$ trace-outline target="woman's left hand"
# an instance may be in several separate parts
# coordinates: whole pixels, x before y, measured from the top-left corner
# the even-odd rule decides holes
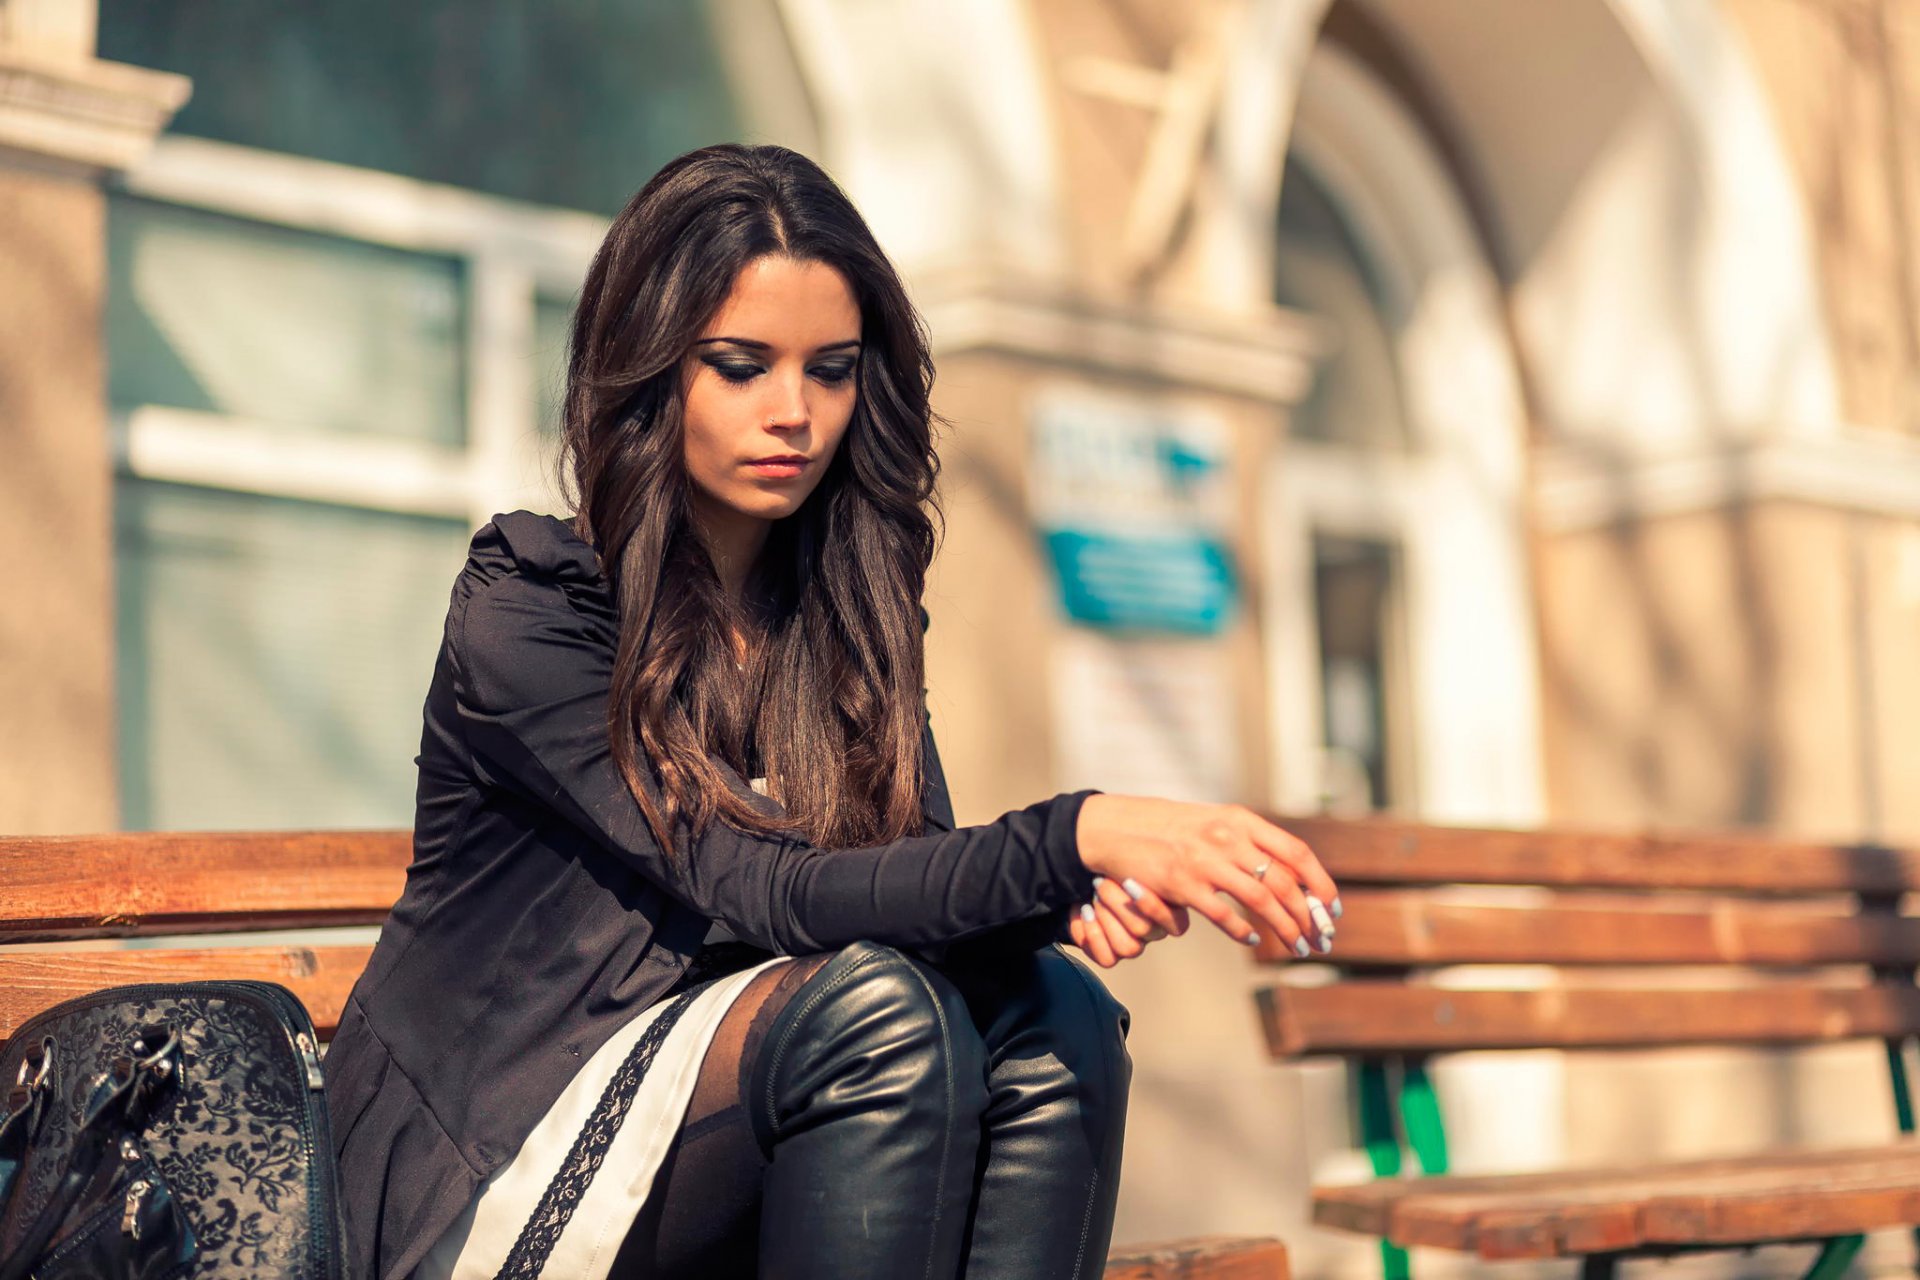
[[[1110,968],[1123,959],[1138,957],[1148,943],[1173,935],[1183,934],[1190,924],[1187,907],[1171,907],[1155,894],[1136,885],[1120,886],[1103,877],[1095,877],[1095,901],[1083,905],[1069,921],[1069,931],[1074,944],[1103,968]]]

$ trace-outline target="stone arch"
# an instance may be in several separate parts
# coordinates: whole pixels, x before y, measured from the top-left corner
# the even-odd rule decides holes
[[[1405,632],[1405,722],[1418,811],[1437,820],[1537,822],[1543,809],[1534,614],[1528,577],[1525,508],[1527,419],[1501,292],[1452,178],[1408,111],[1367,67],[1341,49],[1323,46],[1302,60],[1288,126],[1274,159],[1289,151],[1333,195],[1391,297],[1389,326],[1412,448],[1408,456],[1375,458],[1288,443],[1270,462],[1266,508],[1277,523],[1263,550],[1267,573],[1276,795],[1293,803],[1311,803],[1320,730],[1305,693],[1317,686],[1313,638],[1305,632],[1308,544],[1317,533],[1371,532],[1402,547]],[[1247,307],[1269,305],[1277,190],[1256,261],[1237,273]]]
[[[1228,297],[1262,287],[1281,170],[1331,9],[1350,9],[1404,58],[1439,117],[1422,123],[1449,139],[1486,226],[1539,425],[1552,438],[1643,450],[1682,448],[1732,436],[1832,430],[1838,423],[1836,382],[1819,297],[1814,246],[1786,155],[1741,42],[1709,0],[1487,0],[1468,25],[1451,8],[1406,0],[1338,0],[1338,4],[1254,0],[1255,10],[1223,91],[1215,169],[1202,196],[1199,232],[1212,288]]]

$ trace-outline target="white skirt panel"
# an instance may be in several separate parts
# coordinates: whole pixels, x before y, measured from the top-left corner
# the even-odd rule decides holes
[[[605,1280],[625,1235],[647,1199],[657,1171],[685,1115],[704,1055],[726,1012],[756,973],[785,959],[778,957],[717,980],[693,999],[664,1038],[603,1158],[539,1273],[541,1280]],[[602,1046],[582,1066],[513,1157],[485,1181],[472,1202],[413,1272],[413,1280],[494,1280],[587,1121],[637,1041],[671,1001],[662,1000],[632,1020]]]

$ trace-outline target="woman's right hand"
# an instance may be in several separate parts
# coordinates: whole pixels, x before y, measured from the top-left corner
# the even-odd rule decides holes
[[[1169,904],[1191,908],[1236,940],[1254,946],[1263,927],[1278,936],[1298,956],[1330,950],[1339,904],[1337,887],[1306,844],[1245,806],[1191,803],[1150,797],[1099,793],[1087,796],[1079,812],[1075,833],[1083,866],[1111,881],[1123,883],[1130,878]],[[1245,919],[1218,896],[1222,892],[1245,908]],[[1254,874],[1264,863],[1271,865],[1263,879]]]
[[[1080,906],[1069,919],[1070,941],[1099,966],[1108,969],[1123,960],[1138,957],[1148,944],[1166,937],[1183,934],[1190,925],[1187,907],[1172,907],[1131,880],[1123,888],[1102,877],[1095,877],[1095,894],[1093,900]]]

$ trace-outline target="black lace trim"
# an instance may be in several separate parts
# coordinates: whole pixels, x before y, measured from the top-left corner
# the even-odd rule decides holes
[[[706,987],[704,983],[676,996],[643,1032],[606,1087],[498,1272],[494,1280],[536,1280],[606,1155],[637,1092],[664,1039],[690,1003]]]

